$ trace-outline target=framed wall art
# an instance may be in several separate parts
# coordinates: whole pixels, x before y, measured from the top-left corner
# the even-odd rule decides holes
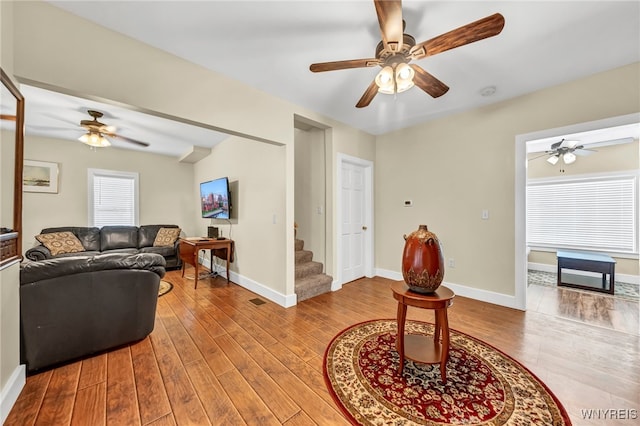
[[[28,192],[54,193],[58,193],[58,163],[29,160],[24,160],[23,175],[23,191]]]

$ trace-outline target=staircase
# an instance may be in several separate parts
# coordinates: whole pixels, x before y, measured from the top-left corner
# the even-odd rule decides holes
[[[323,273],[323,264],[318,262],[313,261],[313,252],[304,250],[304,240],[295,239],[295,292],[297,296],[297,302],[299,302],[331,291],[332,277]]]

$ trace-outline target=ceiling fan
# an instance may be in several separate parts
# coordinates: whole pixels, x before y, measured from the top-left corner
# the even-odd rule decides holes
[[[92,147],[109,147],[111,144],[105,136],[121,139],[126,142],[132,143],[144,147],[148,147],[150,143],[143,142],[116,134],[116,128],[97,121],[103,116],[103,113],[95,110],[88,110],[87,113],[94,119],[90,120],[81,120],[80,126],[86,129],[88,132],[79,137],[80,141]]]
[[[505,23],[503,15],[497,13],[463,26],[421,43],[416,43],[414,36],[404,33],[405,23],[402,17],[402,0],[374,0],[377,15],[382,37],[376,48],[374,58],[315,63],[309,66],[312,72],[321,72],[344,69],[380,66],[382,69],[355,106],[359,108],[368,106],[378,92],[391,94],[403,92],[415,85],[434,98],[444,95],[450,88],[445,84],[416,64],[408,64],[413,60],[417,60],[497,35],[502,31]]]
[[[589,149],[585,148],[584,144],[577,140],[562,139],[559,141],[552,144],[549,150],[548,150],[543,154],[530,159],[534,160],[545,156],[549,156],[546,161],[553,165],[557,164],[561,157],[565,164],[571,164],[576,161],[576,155],[581,156],[587,156],[597,152],[591,148],[594,148],[615,145],[633,142],[634,138],[630,137],[617,139],[607,140],[588,144]]]

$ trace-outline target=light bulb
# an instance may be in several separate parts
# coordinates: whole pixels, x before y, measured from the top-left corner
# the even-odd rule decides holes
[[[393,69],[389,66],[385,66],[378,74],[375,79],[376,84],[379,88],[378,90],[380,93],[393,94],[395,91],[393,79]]]
[[[563,160],[565,164],[571,164],[576,161],[576,156],[572,152],[568,152],[563,155]]]
[[[413,69],[406,63],[402,63],[397,66],[396,71],[396,84],[398,93],[405,91],[414,86],[413,80],[415,73]]]
[[[553,165],[557,164],[558,160],[559,162],[559,157],[558,155],[554,155],[554,156],[548,158],[546,161]]]

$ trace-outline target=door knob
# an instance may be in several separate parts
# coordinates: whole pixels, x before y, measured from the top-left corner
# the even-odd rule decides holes
[[[365,231],[367,230],[367,226],[362,226],[362,230],[366,230]]]

